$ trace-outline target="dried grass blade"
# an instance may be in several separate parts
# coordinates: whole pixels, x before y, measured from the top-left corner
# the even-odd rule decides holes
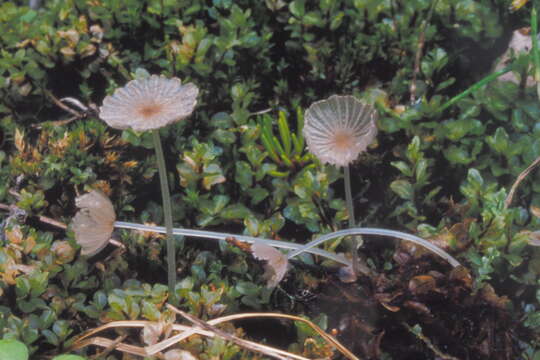
[[[308,360],[310,359],[268,346],[261,344],[247,341],[217,328],[209,323],[199,319],[194,316],[180,310],[169,304],[166,306],[173,311],[201,328],[214,332],[216,336],[218,336],[234,343],[240,347],[278,359],[285,360],[289,359]]]
[[[153,323],[149,321],[136,321],[138,320],[130,321],[116,321],[108,323],[93,329],[89,330],[78,338],[74,343],[72,347],[75,350],[87,345],[79,346],[83,341],[88,338],[99,332],[109,329],[120,327],[143,327],[149,323]]]
[[[225,322],[249,318],[282,318],[302,322],[308,325],[320,335],[324,339],[331,344],[348,359],[355,360],[361,360],[351,352],[336,339],[322,330],[322,329],[312,322],[298,316],[276,313],[244,313],[242,314],[238,314],[226,316],[214,319],[207,322],[210,325],[216,325]],[[177,336],[182,340],[194,334],[188,331]],[[167,306],[174,311],[178,310],[167,303]]]
[[[113,341],[111,345],[105,348],[105,350],[93,356],[92,358],[98,359],[105,358],[111,351],[116,349],[119,344],[126,339],[127,335],[128,334],[124,334],[124,335],[119,336]]]
[[[538,157],[524,170],[519,174],[511,188],[505,200],[505,208],[509,207],[513,199],[514,194],[516,190],[519,185],[528,175],[531,172],[540,164],[540,157]]]
[[[99,346],[105,348],[114,347],[114,349],[120,351],[134,355],[137,355],[143,357],[149,356],[144,348],[132,345],[121,343],[116,343],[116,341],[101,337],[94,337],[89,339],[84,340],[78,344],[77,348],[72,348],[73,350],[85,347],[91,345]]]

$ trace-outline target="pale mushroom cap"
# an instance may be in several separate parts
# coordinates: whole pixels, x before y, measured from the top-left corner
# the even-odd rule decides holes
[[[106,97],[100,109],[100,118],[113,128],[122,129],[130,128],[137,131],[142,131],[161,128],[167,125],[186,118],[192,113],[197,103],[198,87],[191,83],[183,85],[178,77],[169,79],[162,76],[153,75],[144,79],[130,81],[124,87],[116,89],[114,93]]]
[[[288,268],[288,257],[278,250],[266,244],[254,243],[251,247],[252,255],[257,259],[266,261],[264,268],[265,270],[264,277],[267,282],[267,287],[270,288],[276,287],[284,277]]]
[[[373,107],[358,100],[352,96],[342,96],[334,95],[327,99],[316,102],[309,107],[305,114],[303,132],[309,151],[315,155],[321,162],[328,163],[338,166],[346,166],[356,159],[361,152],[366,150],[367,146],[373,141],[377,133],[375,122],[377,114]]]
[[[97,190],[92,191],[76,198],[76,206],[80,209],[75,216],[71,224],[72,228],[75,233],[76,242],[81,246],[81,254],[89,256],[94,255],[104,248],[109,241],[114,228],[114,224],[116,217],[112,203],[105,194]]]

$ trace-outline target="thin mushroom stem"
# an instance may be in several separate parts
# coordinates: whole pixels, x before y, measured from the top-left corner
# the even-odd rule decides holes
[[[344,168],[344,178],[345,188],[346,202],[348,214],[348,218],[349,228],[355,228],[355,222],[354,207],[352,197],[352,192],[350,174],[350,168],[347,164]],[[363,242],[361,237],[353,236],[349,242],[349,246],[352,257],[352,268],[355,275],[358,276],[359,272],[358,265],[358,253],[357,253],[359,245]]]
[[[273,240],[256,237],[219,232],[178,228],[173,228],[173,234],[198,238],[202,238],[218,240],[225,240],[228,238],[234,238],[240,241],[252,244],[258,243],[289,250],[295,250],[303,248],[303,245],[285,241]],[[114,224],[115,228],[127,229],[160,233],[166,233],[166,228],[159,226],[153,226],[134,223],[116,221]],[[324,257],[349,267],[351,264],[345,257],[316,248],[313,248],[305,251],[312,254]]]
[[[242,235],[235,235],[226,233],[178,228],[173,228],[173,234],[192,237],[216,239],[217,240],[224,240],[228,238],[233,237],[238,240],[250,243],[260,243],[275,247],[292,250],[286,255],[289,259],[306,252],[325,257],[347,266],[353,265],[350,262],[341,256],[314,247],[319,244],[340,237],[355,235],[376,235],[397,238],[415,243],[423,247],[440,256],[447,261],[454,267],[461,265],[455,258],[440,248],[426,240],[414,235],[392,230],[373,228],[355,228],[343,230],[326,234],[304,245],[284,241],[272,240]],[[160,226],[152,226],[118,221],[113,224],[117,228],[162,233],[166,232],[165,228]]]
[[[177,305],[177,300],[175,291],[176,279],[176,272],[175,245],[173,235],[173,229],[172,214],[171,199],[168,184],[165,161],[158,128],[152,131],[155,150],[159,174],[162,198],[163,206],[164,219],[166,230],[167,254],[167,266],[169,295],[172,303]]]
[[[342,230],[324,235],[310,242],[299,249],[291,252],[287,255],[289,259],[302,253],[326,241],[339,237],[355,235],[377,235],[398,238],[403,240],[410,241],[423,247],[438,255],[455,267],[462,265],[453,257],[445,251],[428,241],[417,236],[393,230],[374,228],[354,228],[352,229]]]

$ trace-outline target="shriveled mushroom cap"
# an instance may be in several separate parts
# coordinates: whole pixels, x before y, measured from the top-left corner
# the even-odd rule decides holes
[[[265,269],[264,277],[267,282],[267,287],[271,288],[276,287],[286,274],[288,267],[288,261],[287,256],[282,253],[278,250],[266,244],[254,243],[256,244],[251,245],[251,250],[252,254],[256,259],[265,261],[264,269]]]
[[[81,255],[93,256],[103,249],[109,241],[114,228],[114,224],[116,217],[113,205],[107,196],[102,192],[98,190],[94,190],[76,198],[76,206],[80,209],[75,216],[71,224],[77,242],[81,247]]]

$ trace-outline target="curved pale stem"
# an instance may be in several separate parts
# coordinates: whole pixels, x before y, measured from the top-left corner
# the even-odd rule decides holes
[[[322,243],[333,239],[339,237],[357,235],[376,235],[397,238],[415,243],[427,249],[443,258],[447,261],[454,267],[461,265],[456,259],[439,247],[426,240],[414,235],[392,230],[373,228],[354,228],[350,229],[344,230],[326,234],[310,242],[299,249],[291,252],[287,255],[288,259],[300,254]]]
[[[285,241],[273,240],[256,237],[226,233],[209,231],[178,228],[173,228],[173,234],[192,237],[201,238],[220,240],[225,240],[228,238],[234,238],[240,241],[252,244],[256,243],[268,245],[273,247],[291,250],[297,250],[303,248],[304,245]],[[116,221],[114,225],[117,228],[127,229],[160,233],[166,233],[166,228],[159,226],[153,226],[134,223]],[[346,266],[350,266],[351,264],[345,257],[316,248],[312,248],[305,251],[307,252],[330,259]]]
[[[306,252],[325,257],[347,266],[352,264],[342,256],[319,249],[314,248],[324,242],[340,237],[355,235],[375,235],[396,238],[407,241],[410,241],[423,247],[440,256],[447,261],[454,267],[459,266],[459,262],[449,254],[440,248],[426,240],[414,235],[392,230],[373,228],[356,228],[348,229],[326,234],[304,245],[284,241],[272,240],[242,235],[236,235],[227,233],[177,228],[173,228],[173,234],[201,238],[207,238],[219,240],[223,240],[233,237],[241,241],[251,243],[260,243],[275,247],[292,250],[286,255],[289,259]],[[164,227],[117,221],[114,226],[118,228],[161,233],[167,232]]]
[[[168,184],[167,175],[164,156],[158,128],[152,131],[155,150],[159,174],[162,198],[164,219],[166,230],[167,254],[167,264],[168,284],[170,300],[174,305],[177,305],[175,289],[176,281],[176,270],[175,245],[173,235],[173,227],[172,216],[171,199]]]

